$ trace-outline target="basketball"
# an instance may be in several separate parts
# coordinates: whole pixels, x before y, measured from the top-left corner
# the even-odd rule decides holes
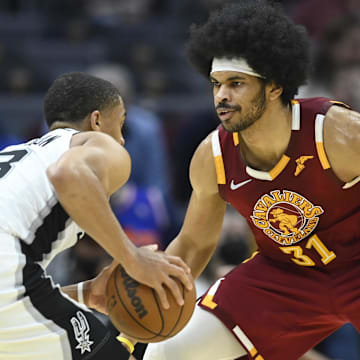
[[[121,332],[142,342],[148,343],[159,342],[167,339],[178,333],[187,323],[190,319],[194,309],[196,300],[196,295],[195,284],[192,290],[188,291],[179,280],[176,280],[182,292],[184,303],[183,307],[178,305],[170,290],[167,290],[167,296],[170,307],[166,311],[161,305],[160,300],[154,289],[139,283],[128,275],[122,266],[118,265],[114,270],[108,281],[106,291],[106,304],[109,317],[114,326]]]

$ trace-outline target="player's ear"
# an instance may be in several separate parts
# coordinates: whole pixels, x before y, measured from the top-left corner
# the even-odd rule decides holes
[[[277,99],[282,95],[283,91],[283,87],[282,87],[277,84],[273,82],[269,84],[268,85],[268,97],[270,101],[273,101]]]
[[[96,131],[101,131],[101,124],[100,113],[97,109],[90,114],[90,126],[91,130]]]

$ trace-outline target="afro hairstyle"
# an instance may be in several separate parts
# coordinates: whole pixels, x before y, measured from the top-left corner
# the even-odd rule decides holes
[[[253,69],[264,77],[267,84],[273,82],[283,88],[282,101],[286,105],[297,94],[299,86],[305,84],[310,71],[310,40],[304,27],[296,24],[284,13],[282,8],[279,4],[263,0],[238,0],[237,2],[226,5],[222,8],[213,12],[205,24],[199,25],[192,25],[190,29],[190,37],[187,43],[186,48],[189,61],[200,73],[208,78],[212,62],[214,57],[223,58],[243,57]]]

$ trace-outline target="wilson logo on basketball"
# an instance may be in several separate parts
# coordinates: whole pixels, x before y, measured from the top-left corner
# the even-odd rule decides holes
[[[139,317],[141,319],[148,314],[148,312],[142,302],[140,297],[138,296],[137,295],[137,288],[139,285],[139,283],[133,279],[127,274],[123,268],[121,270],[121,276],[123,279],[123,283],[130,301]]]
[[[320,206],[315,206],[304,197],[294,192],[285,190],[283,192],[275,190],[261,197],[255,205],[251,218],[254,224],[266,234],[269,238],[282,245],[291,245],[300,241],[312,232],[316,227],[319,220],[319,216],[325,212]]]

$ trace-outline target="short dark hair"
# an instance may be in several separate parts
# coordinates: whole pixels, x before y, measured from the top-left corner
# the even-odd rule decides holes
[[[202,25],[192,25],[190,32],[190,37],[186,47],[189,60],[199,72],[208,77],[210,72],[211,64],[214,57],[244,57],[251,67],[265,78],[267,82],[274,82],[278,85],[283,87],[282,101],[285,105],[292,99],[297,92],[300,85],[305,84],[310,69],[310,41],[304,27],[293,23],[291,19],[285,15],[280,5],[263,0],[239,0],[235,3],[227,5],[211,14],[207,22]]]
[[[96,110],[102,111],[110,108],[120,103],[119,97],[120,95],[119,91],[114,85],[107,81],[82,72],[65,73],[58,77],[49,88],[45,96],[44,105],[44,115],[47,124],[50,128],[54,122],[69,122],[74,123],[79,122],[84,119],[87,115]]]

